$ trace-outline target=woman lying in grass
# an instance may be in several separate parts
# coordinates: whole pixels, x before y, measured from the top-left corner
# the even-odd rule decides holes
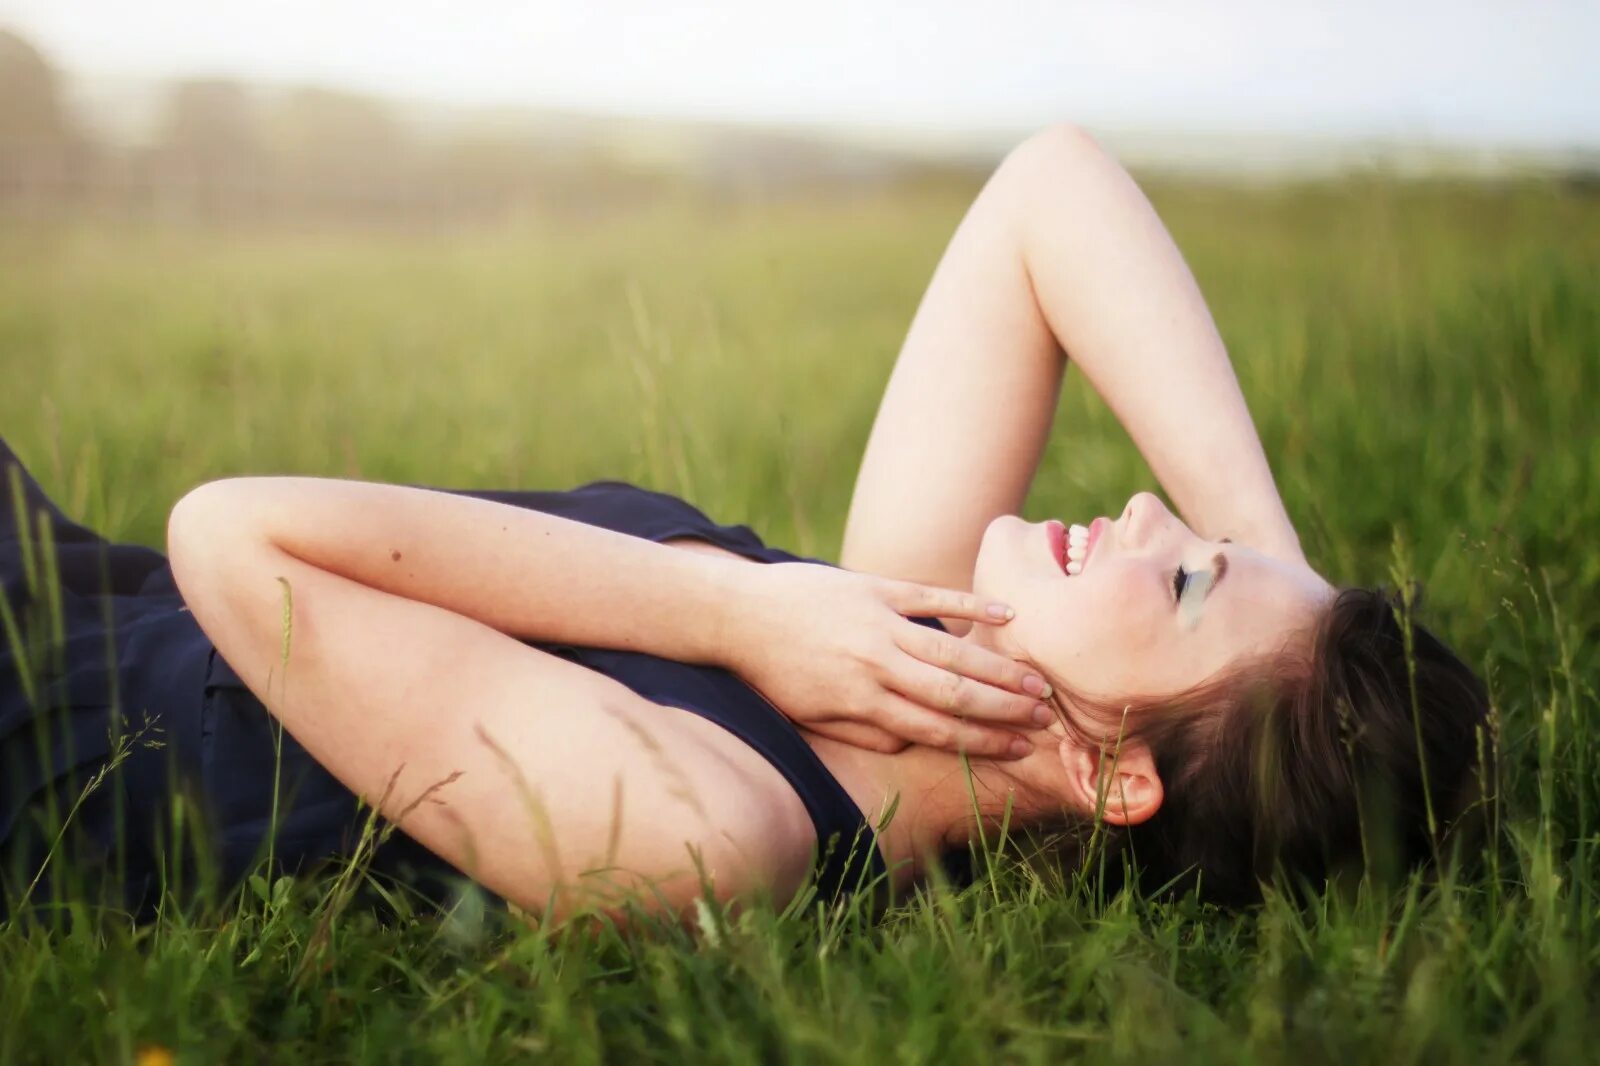
[[[1,445],[0,466],[29,520],[0,528],[10,648],[0,658],[0,820],[6,899],[40,898],[57,869],[101,865],[136,911],[155,900],[174,789],[189,792],[223,877],[237,881],[265,854],[289,869],[352,854],[363,822],[358,795],[400,823],[372,865],[422,882],[451,867],[530,910],[639,904],[676,912],[702,893],[789,899],[813,878],[823,896],[886,880],[903,887],[991,824],[1101,828],[1148,889],[1193,887],[1221,902],[1249,901],[1277,871],[1312,886],[1363,862],[1378,829],[1405,865],[1432,859],[1474,785],[1486,698],[1473,673],[1386,594],[1332,588],[1305,564],[1219,337],[1182,258],[1131,179],[1081,131],[1057,126],[1028,139],[1005,158],[956,232],[913,322],[866,449],[838,567],[796,558],[669,497],[608,481],[568,492],[462,493],[309,478],[240,478],[203,485],[170,515],[169,555],[107,542],[63,517]],[[1069,359],[1110,404],[1189,523],[1142,492],[1118,516],[1031,524],[1015,518],[1035,473]],[[164,746],[120,743],[105,727],[115,716],[158,731]],[[112,760],[123,787],[84,788]],[[47,810],[74,820],[59,845]]]

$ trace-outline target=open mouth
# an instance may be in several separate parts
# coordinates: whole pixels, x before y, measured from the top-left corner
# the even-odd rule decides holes
[[[1045,530],[1049,546],[1053,557],[1058,567],[1064,572],[1068,564],[1067,552],[1068,548],[1068,531],[1066,526],[1058,520],[1050,519],[1045,524]]]
[[[1052,553],[1058,565],[1067,576],[1076,576],[1082,572],[1104,527],[1105,519],[1097,517],[1089,526],[1075,525],[1068,526],[1056,520],[1049,520],[1046,524],[1046,531]]]

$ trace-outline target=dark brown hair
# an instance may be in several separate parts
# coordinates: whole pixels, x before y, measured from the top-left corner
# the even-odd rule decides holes
[[[1076,709],[1107,727],[1106,760],[1117,743],[1141,742],[1149,750],[1164,787],[1164,800],[1157,814],[1135,827],[1079,826],[1072,845],[1083,862],[1103,857],[1109,880],[1120,884],[1125,868],[1149,894],[1194,891],[1207,900],[1233,906],[1259,900],[1262,884],[1280,876],[1292,892],[1369,871],[1385,877],[1436,861],[1474,799],[1493,795],[1488,693],[1470,668],[1436,636],[1412,620],[1409,600],[1381,589],[1343,589],[1311,627],[1271,657],[1237,664],[1226,673],[1174,698],[1136,703],[1068,697]],[[1098,743],[1066,719],[1080,743]]]

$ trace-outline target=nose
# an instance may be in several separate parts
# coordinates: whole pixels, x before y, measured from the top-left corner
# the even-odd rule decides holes
[[[1120,541],[1133,548],[1143,548],[1152,537],[1157,535],[1170,523],[1175,523],[1176,519],[1157,496],[1149,492],[1138,492],[1130,498],[1119,521],[1122,526]]]

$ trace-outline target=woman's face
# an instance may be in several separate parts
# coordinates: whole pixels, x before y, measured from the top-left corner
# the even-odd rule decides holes
[[[1237,658],[1276,651],[1330,599],[1333,589],[1309,567],[1272,558],[1238,544],[1203,540],[1149,493],[1138,493],[1117,519],[1098,518],[1089,524],[1086,550],[1079,573],[1069,574],[1064,566],[1065,528],[1059,522],[1029,523],[1012,515],[998,518],[986,529],[975,567],[973,591],[1013,607],[1017,615],[1008,624],[986,631],[986,639],[1008,655],[1031,662],[1068,690],[1109,698],[1157,697],[1177,693],[1207,680]]]

